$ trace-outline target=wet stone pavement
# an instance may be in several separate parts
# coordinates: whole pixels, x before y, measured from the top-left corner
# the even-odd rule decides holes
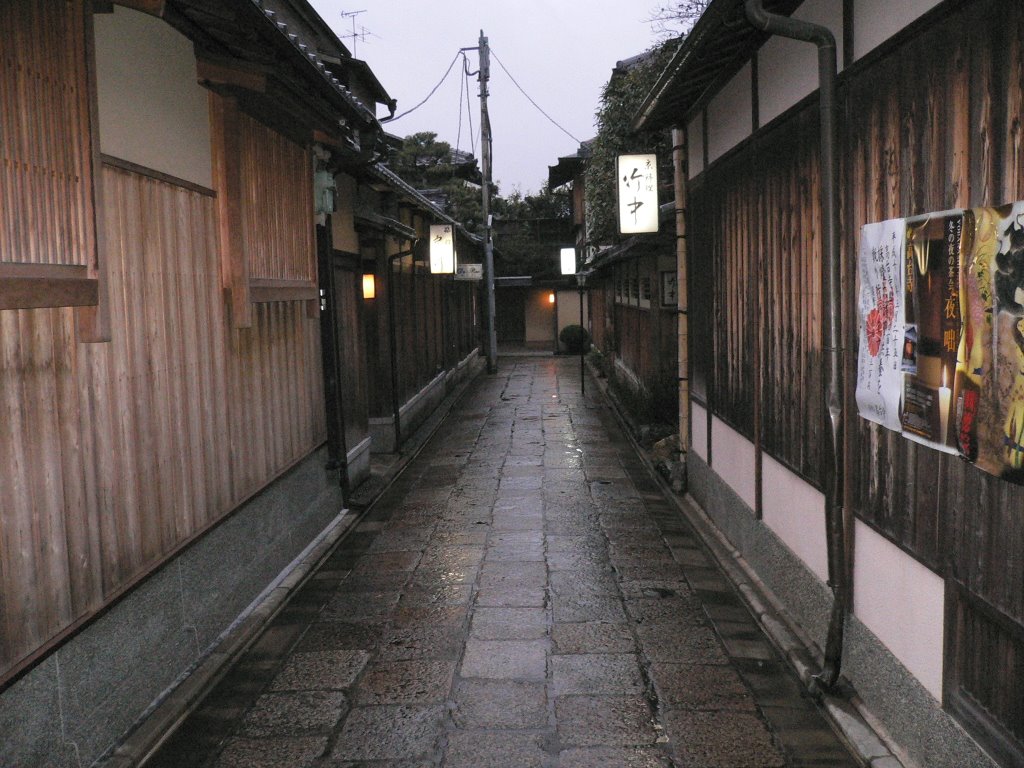
[[[857,765],[788,672],[735,593],[706,555],[673,503],[664,498],[593,386],[582,399],[575,359],[545,358],[502,359],[497,376],[480,376],[416,458],[148,765],[231,768],[360,766],[476,768],[594,768],[844,766]]]

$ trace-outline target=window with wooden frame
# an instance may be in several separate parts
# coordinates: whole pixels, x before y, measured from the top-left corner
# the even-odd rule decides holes
[[[71,306],[89,308],[78,316],[80,338],[95,341],[105,336],[104,325],[95,309],[100,297],[99,243],[102,234],[98,226],[101,189],[94,183],[98,163],[91,9],[81,0],[53,0],[49,2],[19,0],[0,3],[0,25],[7,40],[0,57],[0,201],[0,310]]]
[[[233,98],[212,94],[212,108],[214,173],[218,196],[223,274],[230,293],[235,327],[248,327],[252,321],[251,303],[300,300],[316,303],[318,296],[313,201],[313,167],[310,149],[298,144],[241,111]]]
[[[639,307],[649,309],[651,305],[651,280],[650,276],[643,276],[639,278]]]

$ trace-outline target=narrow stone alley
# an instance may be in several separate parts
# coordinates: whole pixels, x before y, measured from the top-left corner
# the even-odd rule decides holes
[[[735,592],[703,550],[687,522],[650,476],[595,386],[582,397],[576,359],[548,357],[503,358],[497,376],[479,376],[421,451],[148,765],[256,768],[293,766],[600,767],[685,767],[858,766],[796,683]]]

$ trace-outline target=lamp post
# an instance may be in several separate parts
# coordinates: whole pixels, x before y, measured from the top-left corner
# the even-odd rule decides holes
[[[579,290],[580,312],[580,327],[582,333],[586,333],[583,323],[583,297],[584,285],[586,276],[582,269],[577,272],[576,248],[567,247],[560,250],[560,271],[563,276],[575,275]],[[580,343],[580,369],[581,393],[585,395],[584,358],[585,346],[583,337],[581,334]]]
[[[585,346],[587,333],[584,324],[584,290],[586,278],[586,272],[581,269],[576,275],[579,293],[579,303],[580,325],[583,332],[583,336],[581,336],[580,353],[580,372],[581,394],[585,396]]]

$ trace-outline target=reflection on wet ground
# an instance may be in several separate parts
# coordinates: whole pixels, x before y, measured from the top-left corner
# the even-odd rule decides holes
[[[498,376],[480,378],[423,450],[151,762],[151,766],[420,766],[611,767],[688,766],[742,768],[857,765],[797,685],[723,575],[712,565],[673,504],[663,497],[599,396],[581,397],[576,360],[547,357],[503,359]]]

